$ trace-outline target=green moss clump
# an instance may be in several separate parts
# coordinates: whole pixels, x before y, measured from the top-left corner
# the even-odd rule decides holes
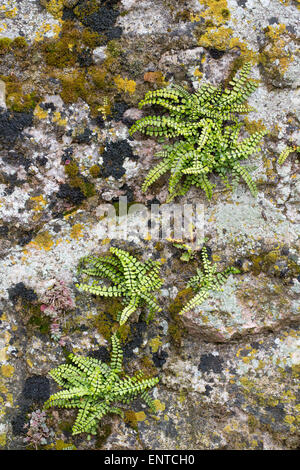
[[[50,329],[51,319],[45,315],[41,312],[40,305],[27,304],[25,307],[27,314],[26,316],[29,315],[29,319],[27,323],[29,330],[32,329],[33,331],[37,329],[43,334],[50,334]]]
[[[77,176],[79,172],[79,168],[77,164],[73,161],[72,161],[67,165],[65,165],[65,171],[66,175],[67,175],[71,178]]]
[[[153,360],[148,356],[145,356],[140,359],[140,361],[141,369],[146,377],[149,378],[157,376],[158,373],[157,369],[154,364]]]
[[[40,99],[34,91],[29,93],[24,93],[22,85],[19,81],[14,75],[6,76],[0,75],[0,79],[5,82],[6,86],[6,103],[8,107],[12,110],[16,112],[28,112],[34,109]]]
[[[92,166],[89,170],[90,173],[93,178],[98,178],[101,172],[100,167],[96,164]]]
[[[96,447],[97,449],[101,449],[105,443],[107,439],[110,435],[112,431],[112,427],[110,424],[100,425],[99,430],[97,436]]]
[[[24,49],[28,47],[28,46],[27,42],[25,38],[21,36],[19,36],[14,39],[12,43],[12,48],[17,48]]]
[[[193,294],[193,290],[190,288],[186,288],[179,292],[173,302],[170,304],[169,309],[171,320],[168,327],[168,331],[172,339],[173,344],[177,347],[181,347],[182,339],[185,332],[186,331],[178,314],[185,304],[192,298]]]
[[[85,0],[87,1],[81,3],[73,9],[74,14],[78,17],[78,19],[82,21],[88,16],[89,16],[94,13],[99,9],[99,5],[97,1],[98,0]]]
[[[11,51],[12,45],[12,40],[9,38],[0,38],[0,55],[4,55]]]

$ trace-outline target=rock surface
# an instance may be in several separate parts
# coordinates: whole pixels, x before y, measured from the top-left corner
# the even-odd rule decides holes
[[[44,400],[57,389],[47,372],[65,361],[66,352],[107,355],[110,335],[117,325],[114,316],[120,305],[78,292],[75,285],[78,280],[77,266],[81,258],[92,253],[106,253],[110,246],[118,246],[145,260],[152,258],[161,261],[164,287],[158,297],[162,310],[147,326],[142,309],[131,317],[123,335],[124,364],[129,373],[141,369],[161,379],[153,393],[158,413],[152,413],[139,401],[127,407],[124,418],[107,416],[100,424],[98,435],[89,440],[83,435],[72,438],[70,431],[75,415],[73,411],[47,410],[47,424],[56,433],[40,448],[59,449],[72,445],[79,449],[299,449],[299,356],[300,271],[299,248],[300,218],[299,203],[300,191],[299,160],[293,152],[282,167],[277,164],[278,155],[288,145],[299,145],[299,56],[297,50],[300,25],[298,8],[293,0],[189,0],[176,2],[169,0],[125,0],[108,2],[83,0],[4,0],[0,10],[0,297],[0,449],[25,449],[27,414],[42,407]],[[226,82],[245,60],[253,64],[251,76],[261,82],[248,101],[254,110],[245,119],[247,132],[268,128],[260,153],[248,161],[259,192],[256,200],[242,183],[232,193],[213,176],[216,189],[210,202],[201,191],[193,189],[176,204],[196,204],[203,210],[203,235],[219,268],[236,265],[242,272],[227,279],[223,292],[214,293],[200,306],[181,317],[177,314],[190,295],[185,286],[200,264],[199,252],[188,262],[181,260],[182,251],[166,238],[157,240],[142,228],[151,204],[165,204],[167,192],[165,179],[142,194],[141,185],[153,162],[153,154],[161,148],[159,141],[139,136],[130,137],[128,131],[133,122],[145,114],[137,107],[146,92],[176,82],[195,89],[207,82],[216,85]],[[41,310],[43,294],[55,279],[64,281],[74,299],[76,307],[60,318],[61,340],[51,339],[50,320]],[[127,237],[110,232],[105,210],[119,208],[121,195],[130,205],[139,203],[139,218],[133,208],[127,222]]]

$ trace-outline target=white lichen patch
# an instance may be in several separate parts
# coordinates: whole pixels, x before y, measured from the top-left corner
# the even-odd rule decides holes
[[[45,38],[57,37],[61,28],[61,21],[55,18],[35,0],[2,0],[0,8],[0,37],[7,37],[13,39],[19,36],[21,31],[28,43],[41,40]]]

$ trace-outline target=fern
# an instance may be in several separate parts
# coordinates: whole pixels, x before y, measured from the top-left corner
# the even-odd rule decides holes
[[[293,147],[287,146],[280,154],[278,160],[278,164],[281,165],[283,164],[289,155],[289,154],[293,152],[297,152],[300,153],[300,146],[291,146]]]
[[[162,159],[155,167],[150,170],[142,187],[143,192],[166,172],[170,172],[169,187],[169,201],[179,195],[183,195],[194,185],[204,191],[208,199],[212,197],[214,185],[209,181],[209,175],[213,173],[218,174],[224,180],[230,173],[236,182],[242,178],[248,186],[254,197],[257,193],[257,189],[250,175],[240,162],[259,150],[258,144],[267,132],[263,131],[257,132],[240,142],[239,133],[242,123],[237,120],[237,113],[246,113],[253,109],[244,103],[257,86],[248,76],[250,72],[250,64],[246,64],[241,70],[238,77],[234,77],[230,84],[233,88],[224,90],[207,84],[203,85],[198,91],[192,94],[180,86],[176,85],[163,89],[148,92],[139,104],[140,108],[147,105],[159,105],[166,109],[169,115],[155,116],[147,116],[137,121],[130,129],[130,134],[139,131],[151,136],[173,138],[180,139],[172,145],[166,145],[155,155]]]
[[[203,266],[203,271],[199,269],[197,270],[197,274],[191,278],[187,285],[188,287],[192,287],[197,292],[196,294],[179,313],[181,315],[191,310],[195,307],[202,304],[205,299],[209,296],[211,291],[222,291],[222,286],[230,275],[231,274],[237,274],[240,272],[237,268],[231,267],[227,268],[222,272],[217,272],[217,264],[212,264],[209,258],[206,247],[204,246],[201,251],[201,254]]]
[[[81,357],[69,354],[70,364],[63,364],[50,371],[50,375],[64,390],[58,392],[51,396],[44,404],[45,410],[51,407],[68,408],[78,408],[78,414],[72,429],[73,435],[85,432],[91,434],[96,434],[99,420],[108,413],[115,413],[123,416],[122,410],[116,404],[127,404],[137,397],[141,397],[155,413],[155,406],[147,391],[158,383],[158,378],[145,379],[140,371],[132,377],[125,375],[122,370],[123,355],[118,337],[115,333],[111,338],[112,346],[112,351],[110,364],[103,363],[99,360],[88,357]]]
[[[92,285],[80,283],[76,285],[80,290],[88,292],[92,294],[107,297],[124,297],[126,306],[118,315],[118,320],[122,326],[140,305],[147,303],[150,311],[150,318],[156,312],[161,311],[161,308],[152,292],[160,288],[162,284],[162,280],[158,276],[160,263],[150,260],[145,263],[140,262],[136,258],[125,251],[111,246],[110,251],[113,256],[103,257],[89,257],[84,260],[91,266],[86,268],[80,268],[83,273],[96,277],[106,277],[110,279],[114,285],[109,287],[93,283]]]

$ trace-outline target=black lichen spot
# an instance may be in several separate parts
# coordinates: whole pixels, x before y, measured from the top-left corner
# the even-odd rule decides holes
[[[11,425],[12,423],[12,432],[14,436],[26,435],[27,431],[27,428],[25,428],[25,424],[27,421],[27,415],[30,411],[30,407],[31,406],[22,404],[19,412],[12,420]]]
[[[0,142],[9,143],[14,143],[15,141],[26,127],[31,127],[33,122],[33,113],[19,112],[13,112],[9,111],[4,111],[0,112]]]
[[[201,355],[200,362],[198,368],[200,370],[203,372],[208,372],[221,373],[223,368],[223,365],[222,367],[224,361],[218,356],[213,356],[215,355],[208,353],[210,354],[205,354]]]
[[[122,165],[123,165],[125,158],[128,158],[136,160],[138,158],[133,153],[131,147],[126,140],[121,140],[116,142],[107,144],[106,149],[102,155],[103,159],[103,165],[101,169],[102,175],[106,178],[112,175],[115,179],[119,179],[125,174],[125,170]]]
[[[42,103],[38,106],[41,106],[39,107],[45,110],[49,110],[53,112],[56,110],[56,106],[51,102],[47,102],[49,103]]]
[[[73,136],[73,141],[80,144],[89,143],[92,137],[92,132],[90,129],[86,128],[85,128],[83,132],[78,135],[74,137]]]
[[[88,357],[90,357],[94,358],[103,362],[109,362],[110,358],[110,355],[106,347],[102,346],[100,346],[98,350],[90,351],[92,352],[88,353]]]
[[[0,226],[0,237],[3,238],[7,238],[7,236],[9,232],[9,230],[7,226]]]
[[[205,390],[204,395],[209,396],[211,391],[212,391],[212,387],[208,385],[205,385]]]
[[[152,354],[152,358],[154,365],[158,368],[162,367],[165,362],[166,362],[168,355],[166,351],[160,350],[162,351],[157,351],[156,353]]]
[[[279,24],[279,22],[278,18],[274,17],[271,17],[269,20],[269,24],[271,25],[275,24]]]
[[[48,378],[44,376],[38,375],[27,378],[22,392],[25,399],[31,400],[33,402],[40,401],[44,401],[48,399],[50,395],[50,383]]]
[[[39,165],[44,166],[45,166],[48,161],[47,157],[43,156],[43,157],[38,156],[36,159],[36,161]]]
[[[122,28],[114,26],[119,15],[119,11],[116,9],[108,8],[104,6],[87,16],[83,16],[80,20],[83,24],[99,34],[105,34],[109,40],[115,39],[119,38],[122,34]]]
[[[3,161],[4,161],[10,165],[15,166],[24,166],[25,170],[27,171],[31,164],[31,162],[21,154],[14,152],[10,153],[10,154],[3,157]]]
[[[154,198],[146,202],[146,206],[150,208],[152,204],[153,205],[160,205],[161,203],[155,196]]]
[[[243,265],[243,260],[241,259],[239,259],[235,261],[234,266],[238,268],[239,269],[241,269]]]
[[[268,406],[265,408],[266,412],[270,413],[275,420],[276,421],[282,423],[285,417],[286,413],[285,413],[283,404],[279,404],[273,407],[271,406]]]
[[[131,330],[132,340],[128,341],[124,348],[124,359],[125,361],[131,358],[134,356],[133,350],[140,347],[143,342],[143,333],[147,330],[147,326],[146,322],[142,321],[139,321],[139,322],[131,325]]]
[[[93,63],[93,59],[91,51],[88,49],[86,49],[82,51],[80,52],[82,53],[78,54],[78,62],[80,67],[90,67]]]
[[[26,287],[23,282],[19,282],[21,283],[18,283],[14,286],[8,289],[9,297],[10,300],[14,303],[16,303],[19,298],[29,302],[33,302],[33,301],[37,300],[37,296],[33,289],[29,288]]]
[[[19,239],[18,242],[20,246],[24,246],[28,244],[32,239],[34,235],[34,231],[32,230],[27,232],[22,233],[22,234]]]
[[[209,48],[208,51],[210,55],[212,58],[217,60],[221,58],[222,58],[225,53],[225,51],[220,50],[212,48]]]
[[[127,202],[130,203],[134,201],[134,194],[132,189],[125,183],[120,189],[126,193],[121,196],[126,196],[127,198]],[[111,199],[113,203],[118,203],[119,201],[119,197],[115,197]]]
[[[243,8],[246,6],[247,2],[247,0],[237,0],[238,7],[239,6],[241,6]]]
[[[123,102],[116,102],[112,110],[111,117],[116,121],[121,121],[124,113],[126,110],[130,108],[130,107],[127,103]]]
[[[63,156],[62,154],[61,160],[62,164],[66,164],[64,163],[68,160],[71,160],[71,156],[73,155],[73,148],[71,147],[67,147],[64,151]]]
[[[56,194],[57,197],[61,199],[65,199],[72,204],[77,205],[81,204],[86,197],[83,193],[80,188],[75,187],[71,187],[71,186],[65,183],[64,183],[59,186],[59,190]]]
[[[65,7],[64,6],[62,20],[65,21],[73,21],[77,20],[77,16],[74,14],[73,9]]]

